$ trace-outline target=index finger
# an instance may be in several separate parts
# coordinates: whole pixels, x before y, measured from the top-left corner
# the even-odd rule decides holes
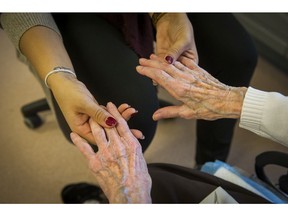
[[[136,68],[137,72],[152,79],[153,80],[155,80],[158,84],[167,89],[170,89],[176,81],[175,79],[166,72],[165,71],[160,69],[147,66],[137,66]]]
[[[77,133],[71,132],[70,135],[72,141],[80,151],[86,158],[88,160],[95,155],[95,153],[92,148],[84,139],[80,137]]]
[[[118,123],[116,127],[116,128],[118,132],[120,137],[122,137],[131,138],[131,137],[135,138],[131,131],[130,130],[126,121],[121,115],[118,110],[116,106],[111,102],[110,101],[107,105],[107,108],[110,113],[114,116]]]
[[[102,148],[106,147],[108,144],[108,140],[107,140],[105,132],[103,128],[97,123],[92,119],[90,117],[89,122],[92,132],[93,136],[97,146],[98,146],[99,149]]]

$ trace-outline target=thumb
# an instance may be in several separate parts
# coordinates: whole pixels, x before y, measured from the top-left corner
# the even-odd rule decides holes
[[[184,42],[178,41],[172,45],[166,53],[165,57],[164,57],[166,62],[170,64],[173,64],[180,56],[186,49],[186,46],[182,43]]]
[[[156,111],[153,115],[152,118],[156,121],[167,118],[174,118],[179,117],[179,115],[181,107],[179,106],[166,106],[168,107],[161,108]]]
[[[86,106],[86,111],[85,113],[90,116],[93,120],[103,127],[108,128],[109,128],[113,127],[117,125],[117,122],[115,118],[107,111],[105,107],[101,106],[96,103],[90,103],[90,104]]]

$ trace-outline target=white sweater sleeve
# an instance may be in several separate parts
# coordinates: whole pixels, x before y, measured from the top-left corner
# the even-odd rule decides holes
[[[268,92],[262,91],[249,87],[245,96],[240,119],[240,127],[251,131],[259,135],[280,143],[288,147],[288,97],[276,92]]]

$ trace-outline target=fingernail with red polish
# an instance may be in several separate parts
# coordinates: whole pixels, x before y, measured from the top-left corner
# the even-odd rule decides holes
[[[172,64],[173,62],[173,58],[170,56],[166,56],[165,59],[169,64]]]
[[[117,122],[114,118],[110,117],[109,116],[105,122],[108,126],[114,126],[118,123]]]

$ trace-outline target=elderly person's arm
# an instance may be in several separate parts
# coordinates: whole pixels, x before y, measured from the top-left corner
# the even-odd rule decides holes
[[[90,124],[94,138],[99,150],[96,154],[89,144],[83,139],[75,133],[71,133],[71,139],[88,161],[90,168],[103,192],[104,192],[110,203],[151,203],[150,191],[152,183],[142,151],[141,146],[137,139],[131,132],[124,118],[121,116],[125,116],[124,111],[120,114],[114,104],[108,102],[107,109],[114,117],[118,123],[115,128],[103,128],[90,119]]]

